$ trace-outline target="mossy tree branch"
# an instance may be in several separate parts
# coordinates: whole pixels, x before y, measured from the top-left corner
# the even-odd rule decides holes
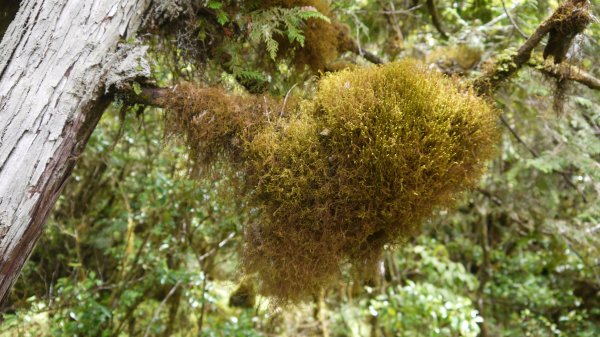
[[[582,25],[585,27],[592,21],[592,17],[589,12],[589,4],[588,0],[569,0],[557,8],[553,14],[541,24],[519,49],[516,53],[507,58],[500,59],[485,73],[480,77],[474,81],[474,86],[479,94],[488,94],[494,91],[497,87],[520,69],[530,60],[534,49],[546,35],[554,31],[559,30],[564,34],[564,30],[575,29],[578,34]],[[576,27],[570,27],[571,24]]]
[[[169,112],[165,118],[166,132],[184,141],[193,171],[201,175],[210,172],[213,163],[224,161],[232,167],[232,179],[243,175],[243,181],[231,181],[243,190],[253,190],[246,201],[249,208],[261,209],[261,220],[245,229],[243,260],[244,272],[260,278],[260,293],[274,297],[276,302],[285,303],[308,297],[339,278],[340,260],[352,263],[356,275],[361,276],[380,255],[386,242],[413,235],[435,205],[451,205],[454,199],[453,195],[474,184],[475,179],[482,173],[485,160],[493,154],[493,145],[497,140],[496,114],[486,100],[477,97],[467,88],[413,60],[405,60],[383,66],[346,70],[324,76],[308,110],[303,110],[302,102],[287,101],[266,96],[232,94],[225,89],[192,84],[182,84],[172,89],[130,86],[137,103],[163,105]],[[280,114],[283,105],[290,113]],[[424,136],[420,130],[432,130]]]
[[[137,104],[150,106],[163,107],[163,103],[160,101],[174,88],[166,87],[158,87],[151,84],[147,84],[147,86],[142,87],[138,90],[134,88],[131,84],[124,84],[118,93],[117,97],[124,101],[127,105],[128,104],[132,105]]]
[[[547,20],[540,25],[536,30],[510,59],[503,59],[496,62],[493,67],[493,70],[486,73],[474,81],[474,86],[479,93],[488,93],[493,91],[500,84],[516,72],[531,58],[531,54],[533,50],[550,30],[552,28],[552,24]]]
[[[600,90],[600,80],[589,73],[567,62],[562,62],[558,64],[545,64],[539,60],[532,60],[532,53],[546,35],[557,29],[563,31],[570,27],[564,24],[582,19],[585,26],[592,21],[588,0],[569,0],[556,9],[552,15],[538,26],[534,32],[517,51],[516,53],[507,58],[498,59],[488,71],[474,81],[474,87],[479,95],[490,94],[502,83],[513,75],[525,65],[534,67],[547,75],[558,79],[578,82],[594,90]],[[159,88],[151,86],[142,88],[140,93],[135,94],[132,87],[123,87],[122,94],[128,103],[161,106],[161,98],[167,94],[171,88]],[[381,58],[360,48],[356,42],[350,37],[346,31],[341,31],[341,38],[347,41],[346,50],[361,55],[374,64],[381,64],[385,63]],[[577,31],[581,30],[580,26]]]
[[[527,65],[538,69],[543,73],[551,77],[558,79],[562,79],[577,82],[594,90],[600,90],[600,79],[596,78],[592,74],[581,69],[567,62],[563,62],[557,65],[553,64],[544,64],[537,60],[528,60]],[[166,96],[169,91],[174,89],[167,87],[142,87],[140,94],[135,94],[133,89],[128,85],[120,91],[126,102],[130,104],[139,104],[153,106],[162,107],[161,99]],[[480,80],[479,78],[476,82]]]
[[[566,62],[563,62],[559,64],[542,64],[537,61],[531,61],[527,64],[539,69],[542,73],[560,80],[568,80],[580,83],[591,89],[600,90],[600,80],[589,73],[573,65]]]

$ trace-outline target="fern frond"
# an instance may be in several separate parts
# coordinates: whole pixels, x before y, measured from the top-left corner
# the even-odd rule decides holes
[[[289,8],[275,7],[259,10],[251,13],[253,27],[250,33],[250,39],[259,42],[264,42],[270,57],[275,60],[277,53],[279,44],[274,38],[275,35],[286,36],[290,42],[297,42],[300,46],[304,46],[305,38],[303,32],[303,26],[307,20],[312,19],[323,20],[330,23],[330,19],[325,15],[319,12],[315,7],[309,6],[297,7]]]

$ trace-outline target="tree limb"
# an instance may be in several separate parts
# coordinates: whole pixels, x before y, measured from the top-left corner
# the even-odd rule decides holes
[[[502,6],[505,13],[507,17],[511,23],[517,31],[522,37],[527,39],[528,38],[526,34],[523,32],[514,19],[507,8],[506,9],[505,1],[503,0],[501,0]]]
[[[534,32],[518,50],[516,53],[507,58],[502,58],[496,61],[488,71],[474,81],[474,86],[479,94],[489,94],[495,90],[500,84],[516,72],[531,59],[531,55],[534,48],[538,45],[545,35],[549,33],[554,29],[567,29],[563,23],[578,20],[587,19],[587,25],[593,20],[589,12],[589,4],[588,0],[568,0],[556,9],[552,15],[538,26]]]
[[[437,9],[435,5],[434,0],[427,0],[426,2],[427,8],[431,16],[432,23],[433,25],[440,34],[443,39],[446,40],[448,39],[448,36],[442,27],[440,18]]]
[[[587,0],[568,0],[556,9],[554,13],[537,27],[535,31],[515,53],[509,57],[499,59],[482,75],[472,83],[478,94],[491,94],[500,84],[526,65],[534,67],[549,76],[559,79],[564,79],[577,82],[595,90],[600,90],[600,80],[589,73],[571,64],[564,62],[557,64],[544,64],[538,60],[532,60],[532,51],[551,30],[561,28],[564,22],[574,18],[589,17],[589,23],[592,19],[589,13],[589,4]],[[133,89],[125,87],[122,93],[128,103],[161,106],[161,98],[172,88],[158,88],[153,86],[142,88],[141,93],[135,94]],[[375,64],[384,64],[383,60],[377,56],[363,50],[355,43],[346,49],[360,55]]]
[[[569,63],[565,62],[558,64],[552,64],[546,63],[544,66],[534,61],[527,64],[538,68],[542,73],[560,80],[568,80],[577,82],[595,90],[600,90],[600,79],[596,78],[592,74],[581,69]]]

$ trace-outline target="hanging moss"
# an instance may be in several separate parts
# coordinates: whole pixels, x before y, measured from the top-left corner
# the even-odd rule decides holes
[[[457,193],[473,185],[482,173],[485,160],[491,156],[495,135],[495,115],[487,103],[456,83],[412,61],[405,61],[384,66],[343,72],[322,79],[313,108],[278,127],[267,128],[249,144],[248,173],[255,190],[254,203],[263,211],[261,221],[247,229],[244,265],[247,271],[259,273],[265,293],[284,299],[295,299],[312,293],[339,276],[341,262],[348,261],[359,268],[372,263],[380,256],[384,244],[399,242],[415,234],[424,218],[430,214],[434,207],[450,205]]]
[[[549,36],[548,41],[543,53],[544,60],[549,56],[553,56],[554,63],[557,64],[563,61],[576,36],[584,31],[587,26],[594,20],[590,12],[590,2],[587,0],[568,0],[555,11],[548,21],[552,26],[549,32]]]
[[[262,125],[273,116],[280,114],[281,106],[279,101],[267,96],[249,96],[233,95],[222,88],[197,86],[189,83],[184,83],[164,97],[161,103],[167,110],[177,112],[166,114],[166,130],[168,135],[183,136],[188,148],[190,157],[196,172],[200,173],[208,168],[219,159],[226,159],[233,162],[238,162],[243,151],[243,140],[248,139],[260,129]]]
[[[485,161],[491,157],[497,134],[494,110],[482,99],[456,81],[429,70],[418,62],[408,60],[382,66],[342,71],[321,79],[315,99],[298,105],[283,117],[265,120],[264,115],[239,111],[234,114],[251,120],[243,122],[225,116],[222,120],[233,120],[230,130],[244,129],[241,125],[253,125],[244,132],[232,132],[240,137],[239,147],[235,151],[240,159],[239,171],[243,172],[247,203],[257,214],[257,220],[246,228],[243,252],[243,269],[246,274],[258,276],[260,292],[282,303],[299,300],[310,295],[339,278],[343,265],[348,262],[357,270],[367,270],[381,255],[384,245],[403,242],[417,233],[420,225],[435,207],[452,205],[458,193],[474,185],[484,171]],[[225,151],[229,149],[230,140],[213,141],[211,136],[207,141]],[[185,130],[200,126],[179,124]]]

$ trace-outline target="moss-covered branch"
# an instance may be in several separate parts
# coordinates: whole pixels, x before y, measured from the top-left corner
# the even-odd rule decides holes
[[[567,80],[577,82],[595,90],[600,90],[600,80],[589,73],[573,65],[566,62],[563,62],[559,64],[543,64],[533,61],[528,64],[537,68],[545,74],[560,80]]]
[[[540,24],[535,31],[518,50],[517,52],[509,57],[497,60],[493,66],[474,82],[474,86],[479,94],[490,93],[493,91],[504,81],[519,70],[530,60],[533,50],[548,33],[555,42],[550,41],[544,52],[544,56],[553,56],[556,63],[560,63],[563,58],[563,54],[570,45],[573,39],[560,39],[561,36],[567,36],[576,35],[582,32],[593,20],[590,11],[590,5],[588,0],[568,0],[558,8],[550,17]]]

